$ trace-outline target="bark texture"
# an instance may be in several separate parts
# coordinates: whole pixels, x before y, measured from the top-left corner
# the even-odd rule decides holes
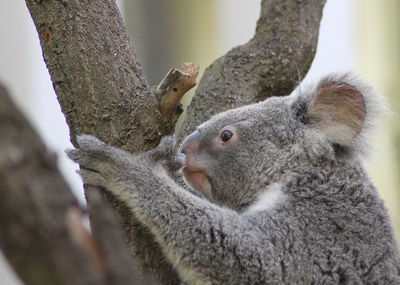
[[[23,281],[27,284],[66,284],[98,285],[137,284],[151,285],[156,283],[151,276],[141,274],[137,265],[129,255],[121,225],[112,219],[113,208],[104,203],[100,193],[94,192],[91,196],[92,202],[89,206],[96,212],[104,212],[91,222],[96,225],[95,229],[103,233],[96,234],[97,242],[83,225],[82,212],[74,196],[58,170],[56,156],[48,151],[38,135],[9,98],[5,88],[0,85],[0,245],[7,258]]]
[[[67,226],[68,211],[79,209],[78,204],[59,172],[57,168],[55,156],[48,152],[36,133],[8,97],[5,89],[0,85],[0,212],[0,241],[2,249],[17,273],[26,284],[101,284],[104,279],[103,274],[72,236],[73,229]]]
[[[113,0],[90,1],[86,0],[54,1],[26,0],[40,38],[44,57],[60,103],[70,128],[72,142],[77,133],[93,134],[108,143],[132,152],[139,152],[154,147],[162,136],[172,132],[176,118],[167,121],[159,110],[159,102],[147,83],[129,40],[116,4]],[[324,0],[280,1],[262,0],[262,9],[255,36],[249,43],[234,49],[211,65],[204,74],[188,113],[180,135],[184,136],[200,123],[219,111],[255,102],[272,95],[284,95],[290,93],[296,83],[307,71],[311,64],[315,51]],[[118,225],[120,220],[114,211],[104,209],[115,208],[120,215],[131,254],[136,256],[146,269],[156,273],[164,284],[178,284],[179,279],[176,273],[166,261],[150,233],[136,221],[125,206],[106,194],[106,202],[96,188],[90,187],[86,192],[94,236],[105,257],[117,255],[122,251],[116,242],[110,244],[110,232],[120,232],[110,225]]]
[[[109,144],[134,152],[139,152],[154,147],[162,136],[171,133],[174,127],[174,121],[165,121],[159,110],[159,103],[155,95],[151,92],[126,33],[120,13],[114,1],[110,0],[94,1],[84,0],[62,1],[44,1],[28,0],[26,1],[39,35],[45,61],[49,70],[57,96],[70,129],[72,143],[77,133],[93,134]],[[116,244],[101,243],[108,239],[112,229],[102,230],[98,227],[108,227],[95,221],[108,220],[112,224],[119,224],[120,220],[115,211],[98,211],[110,205],[116,209],[121,217],[130,253],[138,258],[146,270],[152,269],[165,281],[177,282],[178,278],[172,268],[165,260],[160,249],[146,229],[137,223],[125,205],[117,201],[109,194],[105,195],[106,200],[92,199],[92,195],[101,195],[95,187],[88,187],[85,193],[87,198],[93,230],[96,238],[105,251],[111,254]]]
[[[210,118],[214,114],[226,110],[246,105],[260,101],[272,96],[281,96],[290,94],[298,83],[303,79],[310,67],[316,51],[320,21],[322,16],[322,10],[326,0],[278,1],[262,0],[261,14],[257,24],[255,35],[248,43],[234,48],[225,55],[218,59],[206,69],[199,83],[192,101],[187,110],[187,114],[184,121],[179,135],[181,139],[193,131],[196,126]]]

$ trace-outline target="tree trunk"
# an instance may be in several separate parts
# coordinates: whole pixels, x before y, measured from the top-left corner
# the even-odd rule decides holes
[[[39,35],[43,52],[56,92],[69,126],[72,142],[77,133],[93,134],[107,143],[132,152],[140,152],[154,147],[162,136],[172,132],[176,119],[176,114],[170,118],[165,118],[160,111],[158,98],[147,83],[129,40],[119,12],[115,2],[110,0],[92,1],[87,0],[53,1],[26,0]],[[212,64],[205,73],[197,90],[180,133],[181,139],[197,125],[221,110],[256,102],[273,95],[284,95],[290,93],[296,84],[306,73],[311,64],[315,51],[324,0],[281,1],[263,0],[261,13],[255,36],[245,45],[235,48]],[[119,225],[121,217],[130,253],[136,256],[145,269],[155,272],[164,284],[178,284],[180,278],[165,259],[150,233],[138,223],[126,207],[108,194],[100,194],[96,188],[90,187],[86,192],[94,237],[105,260],[120,254],[121,249],[115,242],[110,243],[109,233],[116,231],[112,225]],[[29,284],[38,284],[30,280]]]
[[[10,100],[4,87],[0,86],[0,182],[0,240],[3,251],[23,281],[30,284],[100,284],[103,279],[103,273],[101,267],[94,257],[87,253],[73,237],[75,232],[79,237],[82,231],[77,223],[69,224],[69,217],[79,211],[78,203],[57,169],[55,156],[48,152],[38,136],[27,121],[23,117]]]
[[[58,170],[55,156],[46,149],[38,134],[11,101],[5,88],[0,85],[0,196],[0,244],[6,255],[23,281],[29,284],[104,284],[112,285],[123,284],[156,284],[150,276],[141,274],[135,261],[130,257],[120,223],[115,223],[115,214],[113,208],[98,201],[104,201],[100,192],[93,192],[91,207],[92,211],[101,213],[91,221],[102,234],[96,234],[96,241],[83,225],[82,212],[74,196]]]

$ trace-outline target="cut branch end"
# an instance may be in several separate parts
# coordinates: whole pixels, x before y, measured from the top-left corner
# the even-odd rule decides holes
[[[197,84],[196,79],[198,75],[199,71],[199,66],[196,66],[192,63],[185,63],[180,70],[175,68],[170,70],[155,90],[155,94],[158,99],[160,106],[160,110],[165,119],[170,122],[175,115],[179,115],[181,113],[180,106],[180,101],[183,96],[192,88]]]

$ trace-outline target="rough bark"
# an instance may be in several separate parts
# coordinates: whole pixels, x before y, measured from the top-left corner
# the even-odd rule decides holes
[[[230,109],[257,102],[272,96],[288,95],[303,78],[309,69],[315,54],[318,37],[319,26],[322,15],[322,10],[326,0],[278,1],[262,0],[261,14],[257,24],[255,35],[248,43],[234,48],[225,55],[218,59],[206,69],[199,83],[192,101],[187,110],[187,114],[184,121],[179,135],[181,139],[194,130],[196,126],[210,118],[214,114]]]
[[[80,231],[75,226],[69,227],[67,221],[69,211],[79,210],[77,202],[57,169],[55,156],[48,152],[36,133],[9,99],[4,88],[0,85],[0,215],[0,241],[2,249],[10,262],[23,281],[30,284],[101,284],[104,279],[103,273],[92,258],[73,237],[73,231]]]
[[[39,136],[9,98],[5,88],[0,85],[0,244],[3,251],[25,284],[83,284],[105,284],[109,285],[126,284],[142,284],[149,285],[157,283],[149,276],[141,274],[137,265],[129,255],[121,225],[112,219],[114,210],[104,202],[97,191],[90,196],[93,201],[90,205],[95,212],[103,212],[104,214],[96,216],[93,223],[99,226],[94,229],[105,232],[95,236],[102,238],[98,243],[83,225],[82,212],[75,197],[58,170],[55,155],[47,150]]]
[[[79,0],[69,1],[42,1],[28,0],[26,1],[39,35],[45,61],[49,70],[57,96],[70,128],[72,142],[77,133],[93,134],[109,144],[134,152],[138,152],[154,147],[162,136],[171,132],[174,126],[173,121],[165,121],[159,110],[159,103],[156,97],[150,90],[126,33],[121,16],[114,1],[83,1]],[[145,270],[154,269],[163,280],[178,280],[177,275],[163,257],[160,249],[148,231],[137,223],[127,207],[106,194],[105,198],[118,212],[121,217],[131,255],[137,255]],[[106,201],[90,199],[98,189],[89,186],[86,193],[91,220],[110,220],[112,224],[119,224],[120,220],[115,212],[108,211],[108,216],[102,211],[93,210],[107,207]],[[108,238],[97,235],[106,234],[112,230],[104,231],[96,228],[101,226],[97,222],[92,222],[93,231],[100,244],[111,254],[113,245],[101,242]],[[98,204],[92,207],[93,200]]]
[[[107,280],[108,284],[112,284],[119,285],[126,284],[147,285],[158,284],[153,276],[149,274],[143,274],[140,267],[129,254],[129,250],[126,242],[126,238],[123,234],[122,226],[120,221],[120,217],[116,217],[114,208],[108,203],[104,203],[106,193],[94,190],[89,197],[88,209],[90,213],[97,213],[91,217],[91,224],[93,231],[93,235],[98,243],[103,257],[107,272]]]
[[[76,133],[87,133],[95,135],[108,143],[132,152],[140,152],[155,146],[161,137],[173,130],[175,119],[167,121],[159,110],[159,102],[147,83],[128,38],[119,12],[113,0],[90,1],[86,0],[52,1],[26,0],[40,38],[45,61],[50,72],[57,95],[70,128],[72,142]],[[283,1],[264,0],[260,18],[254,38],[247,44],[234,49],[209,67],[204,75],[195,97],[188,111],[188,116],[180,134],[182,136],[192,130],[194,126],[221,110],[255,102],[272,95],[283,95],[289,93],[311,64],[315,50],[322,7],[325,1],[321,0]],[[107,224],[118,224],[119,220],[113,211],[99,211],[103,207],[113,206],[121,217],[130,251],[133,255],[137,256],[145,268],[156,273],[165,284],[175,284],[180,281],[176,273],[164,259],[162,253],[149,232],[135,221],[127,208],[109,195],[105,195],[108,205],[94,187],[86,191],[94,236],[104,251],[112,255],[114,245],[103,243],[108,239]]]

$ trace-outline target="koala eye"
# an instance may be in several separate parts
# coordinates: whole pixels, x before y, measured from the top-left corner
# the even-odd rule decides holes
[[[225,131],[222,131],[220,136],[222,141],[222,142],[226,142],[232,138],[233,137],[233,133],[232,132],[228,130],[223,130]]]
[[[216,138],[216,142],[218,147],[226,147],[235,143],[239,137],[236,129],[235,126],[229,125],[222,128],[219,134]]]

